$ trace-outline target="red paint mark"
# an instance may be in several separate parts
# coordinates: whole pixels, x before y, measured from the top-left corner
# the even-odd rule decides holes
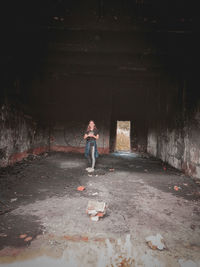
[[[51,146],[50,150],[52,151],[61,152],[71,152],[80,153],[84,153],[84,149],[86,148],[82,147],[79,147],[65,146],[53,145],[55,146]]]
[[[90,239],[86,236],[82,236],[78,235],[71,236],[65,235],[64,238],[66,240],[75,242],[84,241],[82,242],[86,242]]]
[[[50,149],[51,151],[64,152],[69,152],[80,153],[84,153],[85,149],[85,147],[79,147],[65,146],[53,145],[55,146],[51,146]],[[109,154],[109,148],[104,148],[98,147],[98,152],[101,154]]]
[[[29,155],[27,151],[25,151],[23,152],[14,154],[9,157],[9,161],[8,165],[11,165],[17,162],[22,160],[27,157],[29,156],[27,155]]]
[[[49,150],[47,146],[43,147],[39,147],[35,148],[32,150],[32,154],[37,155],[47,152]]]
[[[7,165],[5,162],[4,166],[5,165],[4,167],[8,165],[12,165],[28,157],[30,154],[37,155],[47,152],[48,151],[49,151],[48,145],[43,147],[38,147],[31,149],[18,153],[13,154],[10,156]],[[56,145],[58,146],[51,146],[50,150],[52,151],[63,152],[69,152],[80,153],[84,153],[85,147],[80,147],[64,146],[60,146]],[[109,154],[109,148],[100,148],[102,147],[98,148],[98,152],[101,154]]]
[[[7,247],[1,250],[0,251],[0,257],[11,256],[15,257],[21,253],[25,248],[19,248]]]
[[[47,146],[43,147],[39,147],[32,149],[27,150],[29,151],[25,151],[18,153],[12,154],[9,158],[8,164],[6,165],[11,165],[24,159],[25,158],[26,158],[31,154],[37,155],[47,152],[49,150]]]

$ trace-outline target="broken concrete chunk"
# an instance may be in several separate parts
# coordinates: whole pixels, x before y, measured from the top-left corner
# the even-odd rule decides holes
[[[174,190],[177,191],[182,188],[178,186],[174,186]]]
[[[77,187],[77,190],[80,191],[84,191],[85,189],[85,187],[84,186],[81,186]]]
[[[17,198],[13,198],[9,201],[12,202],[18,201],[17,200]]]
[[[103,217],[105,215],[106,211],[106,206],[105,202],[93,201],[90,200],[88,203],[87,210],[86,208],[86,213],[90,216],[91,220],[96,221],[98,221],[100,217]]]
[[[157,234],[154,236],[150,236],[146,237],[146,241],[150,248],[154,250],[158,249],[159,250],[163,250],[165,247],[164,240],[161,234]]]
[[[95,201],[90,200],[88,203],[87,210],[96,210],[98,212],[105,212],[106,205],[105,202]]]
[[[94,216],[98,213],[97,212],[96,210],[88,210],[88,213],[87,211],[88,215]]]
[[[21,239],[23,239],[27,237],[27,234],[22,234],[18,237]]]
[[[99,218],[98,216],[92,216],[89,218],[93,221],[97,221],[96,222],[100,219]]]
[[[26,238],[25,237],[24,241],[27,242],[32,240],[32,237],[30,236]]]

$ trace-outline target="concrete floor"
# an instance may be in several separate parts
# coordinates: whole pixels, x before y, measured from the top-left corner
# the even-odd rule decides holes
[[[29,159],[12,167],[1,170],[0,181],[1,190],[0,199],[1,203],[0,216],[0,266],[68,266],[72,267],[87,266],[91,267],[118,266],[200,266],[200,185],[199,181],[186,176],[172,168],[165,166],[159,161],[146,155],[120,152],[99,157],[96,167],[96,171],[90,175],[85,171],[86,162],[82,154],[71,154],[55,153]],[[86,213],[87,202],[92,199],[107,202],[107,214],[97,222],[92,222]],[[145,241],[145,237],[159,233],[163,235],[166,247],[164,251],[152,250]],[[18,236],[25,234],[33,239],[26,242]],[[79,185],[85,186],[86,190],[82,192],[76,191]],[[174,190],[174,186],[180,187],[178,191]],[[111,167],[115,171],[109,171]]]

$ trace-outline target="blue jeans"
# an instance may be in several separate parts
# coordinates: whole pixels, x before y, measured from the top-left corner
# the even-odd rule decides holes
[[[90,150],[90,146],[93,145],[94,145],[95,149],[95,158],[97,158],[99,156],[97,148],[96,140],[90,140],[92,141],[88,141],[86,142],[85,151],[85,157],[88,158],[89,156]]]

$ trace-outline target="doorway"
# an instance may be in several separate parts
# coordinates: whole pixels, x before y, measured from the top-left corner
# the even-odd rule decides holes
[[[117,121],[116,136],[116,142],[115,151],[129,151],[130,153],[130,134],[131,122],[129,121]]]

